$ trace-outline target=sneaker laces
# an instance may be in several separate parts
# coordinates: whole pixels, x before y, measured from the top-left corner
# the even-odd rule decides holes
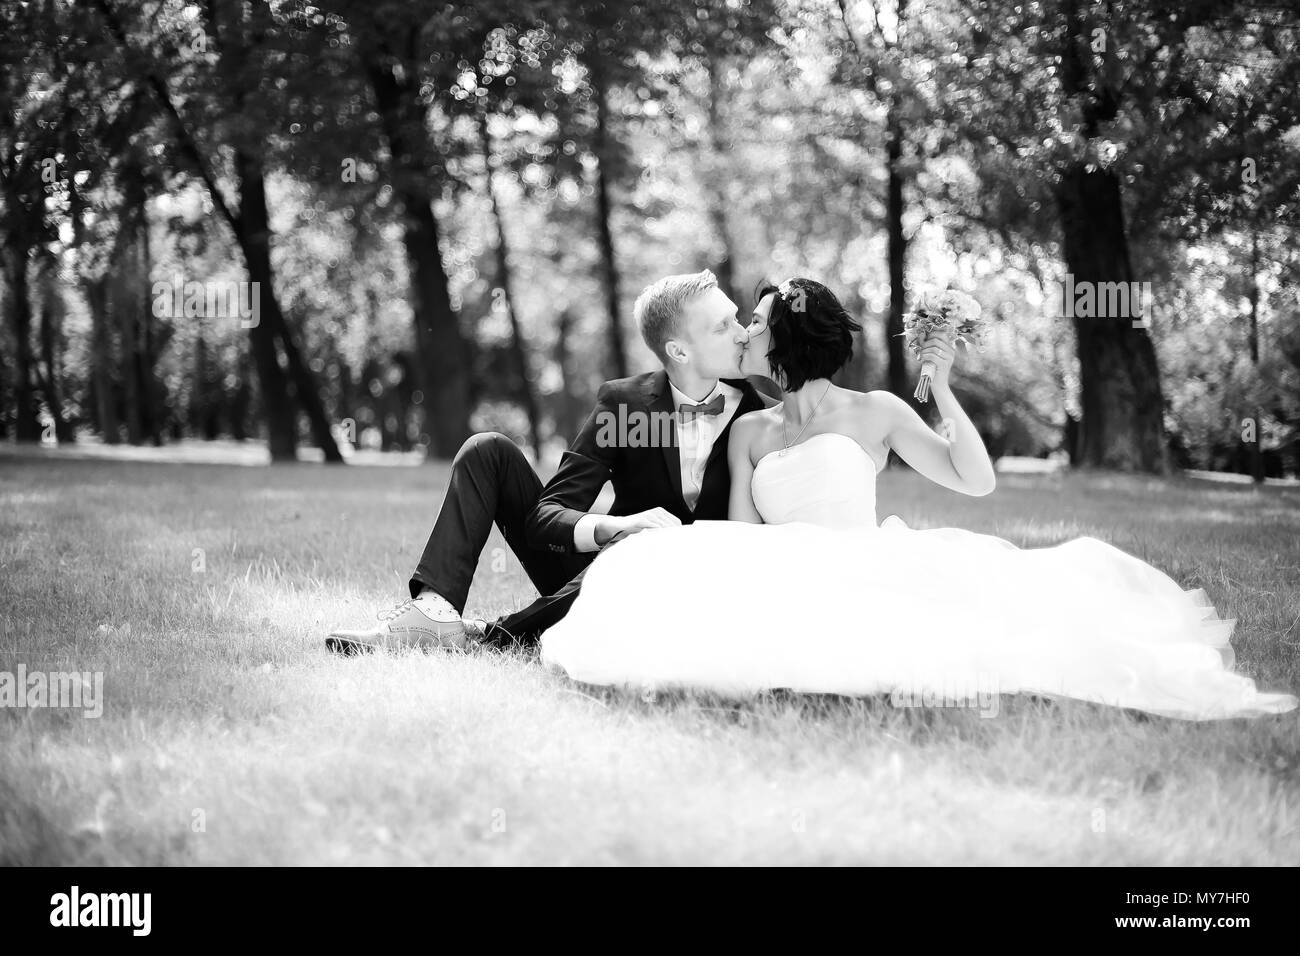
[[[392,620],[401,615],[414,608],[416,603],[415,599],[408,599],[391,609],[379,611],[376,617],[381,621],[387,621]]]

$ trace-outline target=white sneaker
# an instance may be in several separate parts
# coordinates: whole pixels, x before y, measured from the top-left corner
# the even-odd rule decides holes
[[[346,654],[381,648],[393,650],[406,648],[463,650],[468,641],[464,622],[451,604],[435,592],[426,590],[417,598],[404,601],[393,608],[380,611],[377,616],[380,622],[376,628],[362,631],[335,630],[325,642],[331,650]]]

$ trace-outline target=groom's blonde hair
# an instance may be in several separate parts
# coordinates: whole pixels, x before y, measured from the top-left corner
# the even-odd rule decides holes
[[[698,273],[673,275],[662,278],[648,286],[641,292],[634,304],[634,317],[646,345],[663,361],[667,361],[665,350],[666,342],[680,333],[679,323],[685,302],[696,295],[717,286],[716,276],[709,269]]]

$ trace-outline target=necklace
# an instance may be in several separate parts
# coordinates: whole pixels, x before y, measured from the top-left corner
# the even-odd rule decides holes
[[[798,443],[799,439],[813,421],[821,404],[829,392],[832,383],[828,382],[827,388],[822,397],[818,401],[809,417],[792,442],[787,439],[787,429],[784,414],[782,416],[783,448],[778,453],[778,457],[784,457],[793,445]]]

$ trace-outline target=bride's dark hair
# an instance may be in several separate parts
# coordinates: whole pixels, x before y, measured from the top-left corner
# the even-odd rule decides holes
[[[795,277],[777,285],[761,281],[754,296],[756,304],[769,294],[775,294],[768,322],[771,336],[767,359],[786,391],[798,390],[809,380],[831,377],[853,357],[853,335],[862,329],[830,290],[815,280]]]

